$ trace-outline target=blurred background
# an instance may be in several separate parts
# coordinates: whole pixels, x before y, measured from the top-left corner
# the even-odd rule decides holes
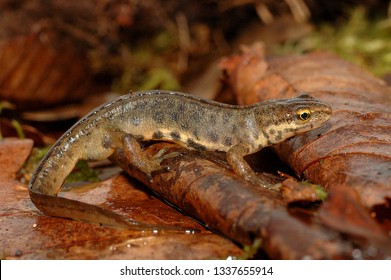
[[[217,0],[88,0],[78,1],[56,0],[0,0],[0,89],[1,135],[33,138],[38,146],[52,143],[55,138],[79,118],[93,108],[109,99],[126,92],[153,89],[168,89],[187,92],[208,98],[230,101],[222,97],[221,71],[218,66],[222,58],[256,42],[263,42],[268,56],[324,50],[334,52],[346,59],[367,69],[375,75],[390,81],[391,73],[391,1],[369,0],[318,1],[314,0]]]

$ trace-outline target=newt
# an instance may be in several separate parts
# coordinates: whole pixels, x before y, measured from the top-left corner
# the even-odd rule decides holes
[[[270,100],[246,106],[230,105],[204,99],[183,93],[157,90],[126,94],[95,109],[81,119],[59,138],[39,164],[29,183],[29,195],[35,206],[46,215],[74,219],[108,226],[146,229],[148,225],[130,220],[126,220],[97,206],[71,200],[57,196],[61,189],[64,181],[79,160],[96,161],[108,158],[118,149],[123,149],[130,163],[149,176],[153,172],[165,168],[159,164],[171,154],[164,155],[164,151],[159,152],[152,158],[144,158],[140,142],[154,140],[169,141],[177,143],[191,149],[202,151],[216,151],[225,152],[227,161],[235,172],[251,183],[268,188],[272,188],[255,173],[243,157],[256,152],[265,147],[280,143],[289,138],[321,126],[329,119],[332,113],[330,106],[305,94],[290,99]]]

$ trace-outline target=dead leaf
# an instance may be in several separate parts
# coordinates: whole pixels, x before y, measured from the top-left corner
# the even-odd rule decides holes
[[[167,159],[162,163],[169,167],[169,171],[160,171],[154,173],[151,180],[144,174],[128,164],[122,151],[119,151],[111,158],[128,173],[148,186],[157,196],[178,208],[215,231],[219,232],[243,245],[250,245],[258,239],[262,239],[262,248],[271,259],[348,259],[353,258],[352,253],[356,245],[342,237],[338,231],[328,229],[313,217],[305,220],[291,215],[287,210],[284,202],[280,200],[277,193],[254,186],[230,171],[223,165],[211,161],[203,155],[174,144],[159,143],[148,147],[145,151],[146,155],[151,157],[164,147],[166,153],[180,152],[180,156],[173,158]],[[370,256],[370,258],[383,258],[391,254],[391,250],[383,250],[379,249],[376,256]]]
[[[325,198],[326,194],[323,190],[321,190],[319,186],[304,182],[300,182],[293,178],[289,178],[284,180],[281,187],[281,193],[282,197],[287,204],[293,203],[297,203],[310,204],[321,201]]]
[[[229,240],[208,231],[192,219],[183,215],[174,209],[152,196],[142,185],[123,176],[117,175],[103,182],[82,187],[76,187],[66,192],[61,193],[62,196],[99,206],[127,217],[159,225],[170,225],[198,229],[195,233],[190,232],[136,231],[113,229],[76,221],[51,217],[44,215],[34,207],[28,194],[27,187],[15,179],[16,174],[23,164],[29,154],[33,144],[31,140],[6,139],[0,142],[0,185],[0,254],[3,259],[217,259],[240,256],[243,251]]]
[[[80,189],[64,193],[65,196],[92,204],[96,203],[102,207],[130,217],[163,225],[178,225],[199,229],[197,233],[136,231],[113,229],[76,221],[46,216],[36,210],[30,199],[26,188],[20,188],[16,191],[14,185],[3,189],[1,201],[5,195],[9,195],[9,207],[0,209],[0,250],[5,258],[32,259],[217,259],[240,256],[242,252],[238,247],[228,240],[203,229],[200,225],[191,219],[187,218],[138,187],[139,184],[132,185],[124,176],[116,176],[108,180],[94,186],[94,188]],[[18,192],[18,201],[15,201],[15,192]]]
[[[30,108],[41,108],[50,105],[78,100],[82,99],[87,94],[91,75],[86,55],[78,50],[75,43],[68,39],[59,36],[55,36],[53,32],[42,32],[40,33],[34,33],[12,37],[0,41],[0,66],[2,70],[0,73],[0,97],[22,106]],[[32,74],[35,78],[30,78]]]
[[[30,139],[6,138],[0,141],[0,168],[2,172],[0,174],[0,180],[16,180],[16,174],[22,166],[26,160],[30,153],[33,146],[33,141]]]
[[[356,237],[364,238],[369,241],[377,240],[384,241],[386,240],[384,233],[378,223],[373,220],[365,207],[360,203],[358,194],[351,188],[344,185],[333,186],[329,193],[328,200],[320,207],[319,216],[323,223],[346,234]]]

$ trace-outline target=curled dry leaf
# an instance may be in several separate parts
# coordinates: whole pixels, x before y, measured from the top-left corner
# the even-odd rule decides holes
[[[223,234],[243,245],[249,245],[258,239],[262,239],[262,248],[271,259],[301,259],[305,258],[324,259],[339,259],[353,258],[354,244],[340,236],[338,232],[326,228],[314,219],[309,223],[295,217],[288,212],[282,200],[278,199],[277,193],[254,186],[228,170],[225,166],[212,161],[198,153],[173,144],[159,143],[148,147],[145,151],[146,155],[151,157],[162,149],[166,149],[166,153],[180,152],[180,156],[164,160],[163,165],[169,166],[169,170],[154,172],[150,181],[145,174],[128,165],[125,154],[119,150],[111,159],[132,176],[143,182],[160,197],[210,228]],[[379,249],[376,256],[368,256],[363,249],[363,257],[382,258],[386,255],[391,255],[391,250],[383,252]]]
[[[90,73],[86,55],[76,48],[76,46],[70,39],[60,38],[49,32],[41,32],[7,38],[0,41],[0,89],[0,98],[7,100],[28,108],[39,108],[63,102],[67,102],[79,100],[87,94],[90,83]]]
[[[368,214],[365,208],[360,204],[360,200],[355,190],[344,185],[340,185],[340,186],[332,188],[329,194],[329,198],[322,206],[319,212],[319,216],[323,223],[344,233],[353,237],[365,237],[366,240],[375,242],[383,241],[384,234],[381,228]],[[343,206],[343,211],[340,211],[342,204]],[[386,245],[390,247],[390,244]]]
[[[344,185],[356,190],[363,204],[371,209],[375,204],[390,208],[391,190],[391,88],[386,85],[384,81],[376,78],[367,72],[331,54],[323,52],[316,52],[305,55],[294,55],[269,59],[265,59],[263,46],[258,44],[250,48],[244,48],[241,54],[225,59],[221,64],[227,75],[227,81],[236,95],[238,104],[248,104],[258,102],[266,99],[294,97],[304,92],[329,103],[333,109],[333,115],[326,125],[300,136],[295,137],[275,147],[277,153],[299,176],[303,176],[314,183],[320,184],[328,188]]]

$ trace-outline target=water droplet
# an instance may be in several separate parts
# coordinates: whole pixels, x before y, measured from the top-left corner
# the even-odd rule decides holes
[[[378,253],[378,249],[377,248],[373,246],[369,246],[367,250],[367,254],[371,257],[376,257]]]
[[[355,249],[352,251],[352,255],[353,259],[361,259],[363,258],[361,250],[357,249]]]

